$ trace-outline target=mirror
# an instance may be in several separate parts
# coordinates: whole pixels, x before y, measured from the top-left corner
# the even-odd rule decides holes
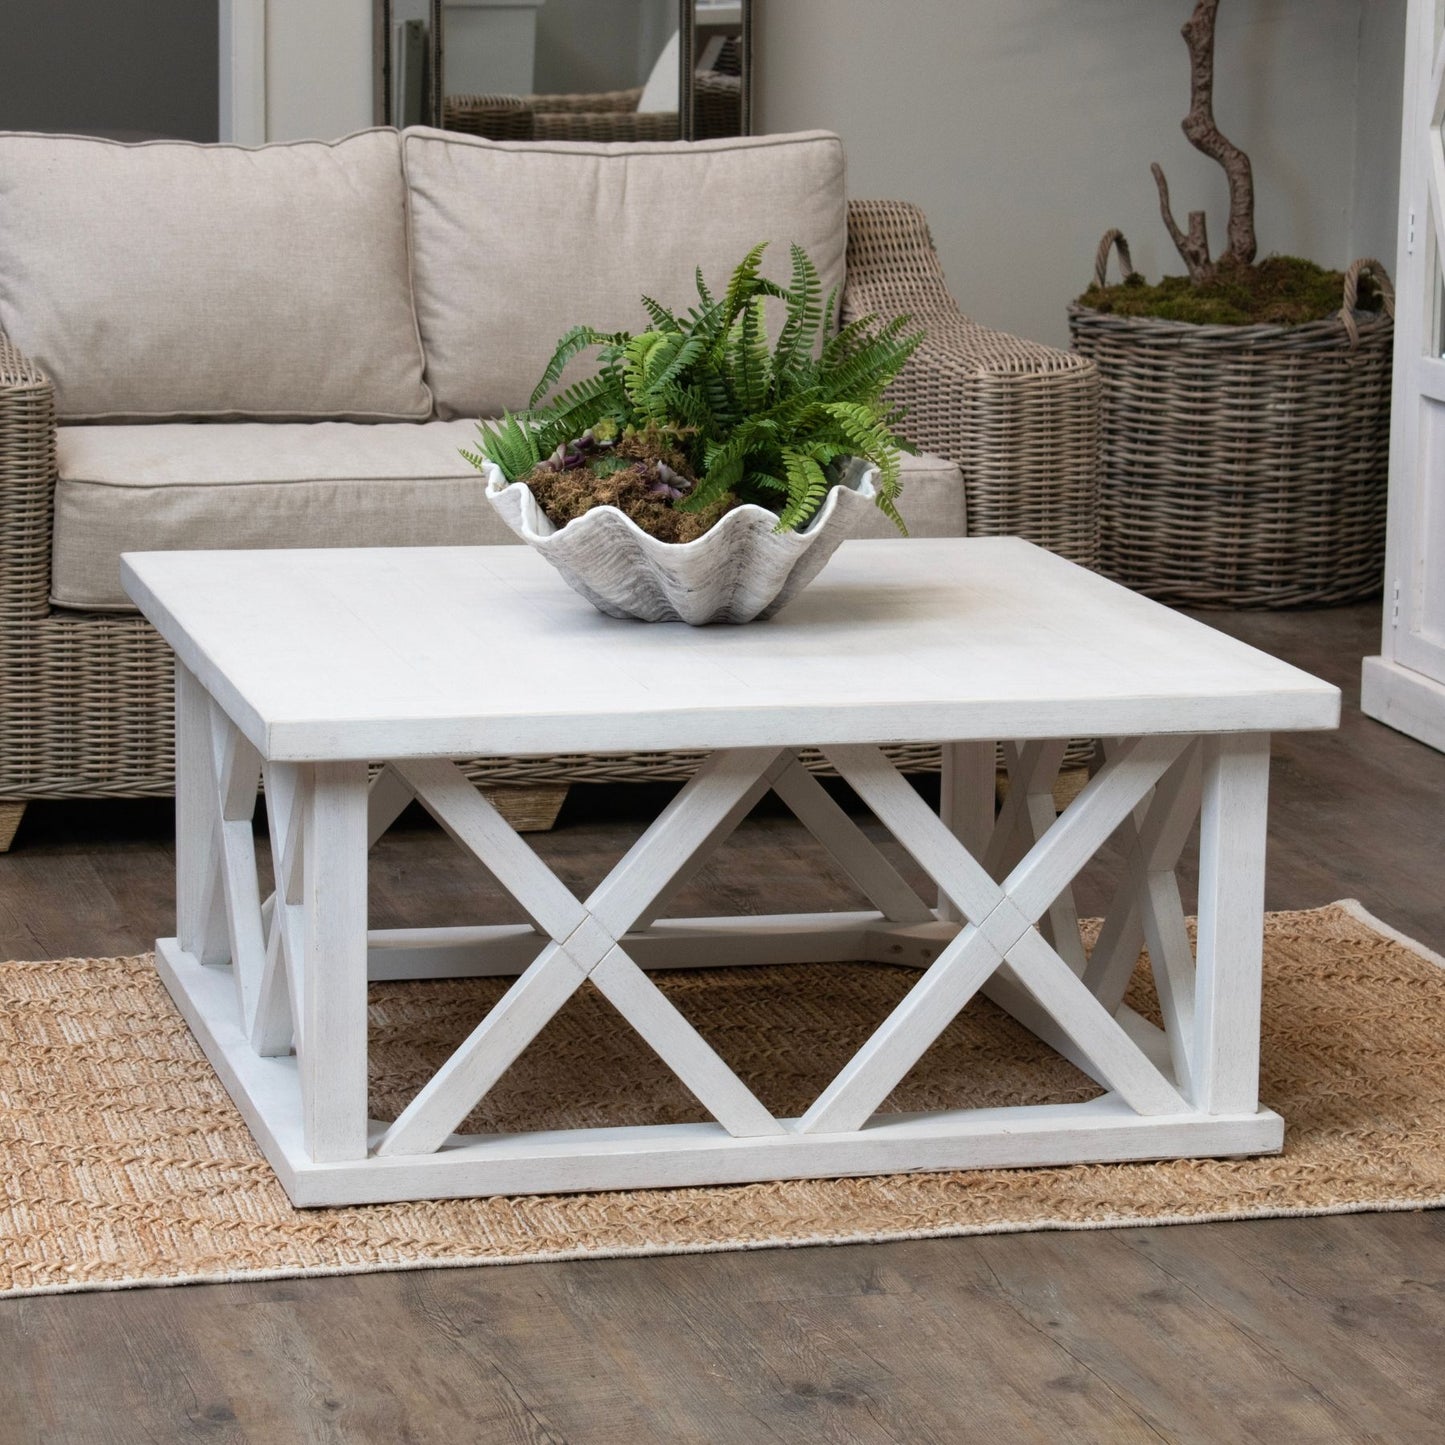
[[[605,141],[699,139],[750,133],[751,0],[374,0],[376,116],[382,125],[432,124],[493,139]]]

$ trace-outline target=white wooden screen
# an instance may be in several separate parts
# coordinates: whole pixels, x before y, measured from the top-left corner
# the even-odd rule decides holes
[[[1394,372],[1385,609],[1381,656],[1365,660],[1362,703],[1366,712],[1437,747],[1445,748],[1445,301],[1445,50],[1445,0],[1412,0],[1409,7],[1402,137],[1400,228],[1396,275],[1398,298]]]

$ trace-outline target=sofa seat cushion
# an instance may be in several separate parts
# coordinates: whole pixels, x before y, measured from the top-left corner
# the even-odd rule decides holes
[[[59,606],[91,610],[134,610],[120,585],[119,557],[128,550],[493,544],[513,540],[484,497],[482,476],[458,454],[461,447],[475,448],[476,426],[467,422],[369,425],[325,422],[277,424],[254,423],[60,427],[58,434],[58,463],[52,567],[52,600]]]
[[[719,294],[732,268],[760,241],[770,242],[763,273],[785,283],[790,275],[789,243],[801,244],[819,268],[825,293],[843,280],[846,233],[845,157],[838,137],[823,133],[761,136],[689,143],[495,142],[450,132],[413,127],[401,135],[410,204],[414,287],[430,385],[441,417],[488,416],[523,407],[563,331],[582,322],[606,331],[646,327],[643,293],[681,312],[697,302],[696,269]],[[781,303],[768,307],[774,332],[781,326]]]
[[[61,419],[108,421],[174,419],[424,419],[432,414],[410,288],[404,185],[397,132],[375,129],[333,143],[301,142],[249,148],[164,141],[133,145],[75,136],[0,134],[0,328],[53,379]]]
[[[128,550],[366,546],[487,545],[517,541],[484,498],[482,477],[459,453],[476,445],[473,422],[437,422],[418,424],[185,424],[60,427],[52,570],[52,601],[59,607],[97,611],[134,611],[120,584],[119,557]],[[902,508],[913,536],[963,535],[964,492],[958,468],[933,456],[905,457]],[[885,516],[869,514],[862,536],[896,536]]]

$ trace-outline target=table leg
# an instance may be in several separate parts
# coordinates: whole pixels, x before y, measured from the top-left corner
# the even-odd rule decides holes
[[[219,823],[212,753],[210,703],[203,686],[179,660],[175,668],[177,937],[181,948],[205,965],[224,962],[228,955],[228,937],[220,872]]]
[[[1197,940],[1193,1102],[1205,1114],[1246,1113],[1258,1107],[1260,1011],[1269,748],[1267,734],[1240,734],[1207,738],[1204,743]]]
[[[358,1160],[367,1154],[367,894],[368,794],[366,764],[358,762],[311,764],[311,785],[306,791],[303,855],[305,938],[299,1002],[303,1017],[299,1060],[304,1134],[309,1155],[316,1162]]]
[[[969,740],[943,743],[940,788],[940,814],[942,819],[971,855],[982,860],[989,842],[995,823],[996,749],[994,741]],[[940,917],[960,922],[962,914],[941,890],[937,899]]]

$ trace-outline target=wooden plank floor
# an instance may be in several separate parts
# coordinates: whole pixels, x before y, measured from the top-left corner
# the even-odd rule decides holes
[[[1407,1214],[1016,1236],[151,1290],[0,1302],[0,1441],[503,1442],[697,1442],[1418,1441],[1445,1440],[1445,1380],[1438,1363],[1445,1322],[1445,1214]],[[1268,904],[1301,908],[1352,895],[1404,931],[1445,951],[1445,759],[1357,713],[1359,657],[1377,647],[1377,606],[1314,613],[1210,616],[1212,623],[1343,685],[1349,706],[1341,733],[1277,740]],[[169,814],[161,804],[107,804],[32,808],[13,854],[0,860],[0,957],[139,951],[171,926]],[[677,906],[691,912],[845,906],[849,892],[779,811],[753,818]],[[483,874],[428,825],[410,821],[379,848],[373,878],[378,923],[478,921],[498,900]],[[540,848],[574,887],[599,878],[658,804],[658,789],[584,790]],[[1098,909],[1102,885],[1083,880],[1080,907]]]

